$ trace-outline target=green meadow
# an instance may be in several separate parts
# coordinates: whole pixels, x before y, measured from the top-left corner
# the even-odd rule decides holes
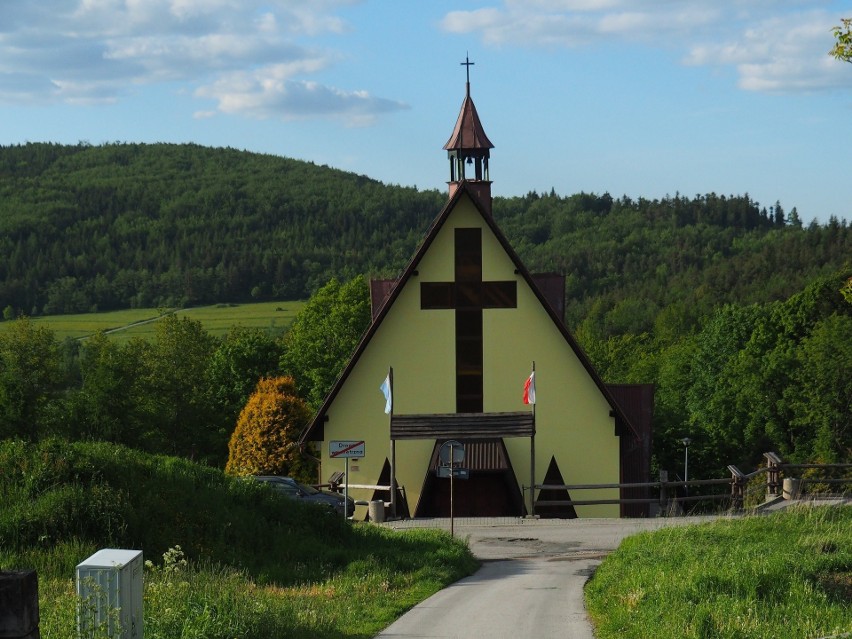
[[[61,340],[65,338],[84,339],[100,331],[104,331],[118,341],[124,341],[133,337],[152,338],[156,330],[156,322],[166,315],[172,313],[201,322],[206,331],[217,336],[222,336],[235,326],[257,327],[267,330],[273,334],[283,333],[291,324],[295,316],[305,305],[305,301],[275,301],[268,302],[241,304],[218,304],[209,306],[179,309],[163,309],[149,308],[69,315],[59,315],[30,318],[35,324],[47,326]],[[0,333],[8,326],[10,322],[0,322]]]

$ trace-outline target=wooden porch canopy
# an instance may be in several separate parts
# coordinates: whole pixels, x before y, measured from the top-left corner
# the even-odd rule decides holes
[[[467,413],[404,415],[390,415],[390,440],[419,439],[479,439],[505,437],[534,437],[535,433],[534,415],[530,410],[521,412]]]

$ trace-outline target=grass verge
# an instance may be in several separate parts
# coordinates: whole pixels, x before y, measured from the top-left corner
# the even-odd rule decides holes
[[[67,639],[75,638],[74,566],[102,547],[141,548],[145,554],[144,618],[146,639],[198,638],[223,639],[261,639],[293,637],[371,637],[419,601],[475,570],[477,564],[466,545],[439,531],[423,530],[400,532],[364,524],[352,525],[318,507],[293,502],[261,484],[233,479],[216,470],[171,457],[154,456],[104,443],[71,443],[54,440],[33,444],[10,440],[0,444],[0,569],[31,568],[38,571],[42,638]]]
[[[763,639],[767,637],[798,639],[836,636],[852,631],[852,507],[801,507],[767,516],[756,516],[685,527],[669,528],[628,538],[602,563],[586,587],[586,603],[599,639],[670,639],[710,638]]]

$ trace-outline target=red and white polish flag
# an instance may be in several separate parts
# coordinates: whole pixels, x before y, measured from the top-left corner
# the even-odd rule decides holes
[[[535,384],[535,372],[533,371],[530,375],[526,381],[524,385],[523,402],[525,404],[530,404],[534,405],[536,403]]]

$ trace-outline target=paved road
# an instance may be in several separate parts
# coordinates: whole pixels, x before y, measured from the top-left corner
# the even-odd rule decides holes
[[[450,586],[418,605],[377,636],[384,639],[408,638],[455,639],[486,637],[490,639],[551,638],[590,639],[594,637],[583,603],[583,587],[604,556],[616,548],[624,537],[641,531],[704,521],[700,518],[666,518],[639,520],[524,520],[506,518],[498,520],[455,520],[455,534],[468,540],[475,555],[483,561],[483,566],[477,573]],[[396,528],[427,526],[449,529],[448,519],[410,522],[394,522],[386,525]]]

